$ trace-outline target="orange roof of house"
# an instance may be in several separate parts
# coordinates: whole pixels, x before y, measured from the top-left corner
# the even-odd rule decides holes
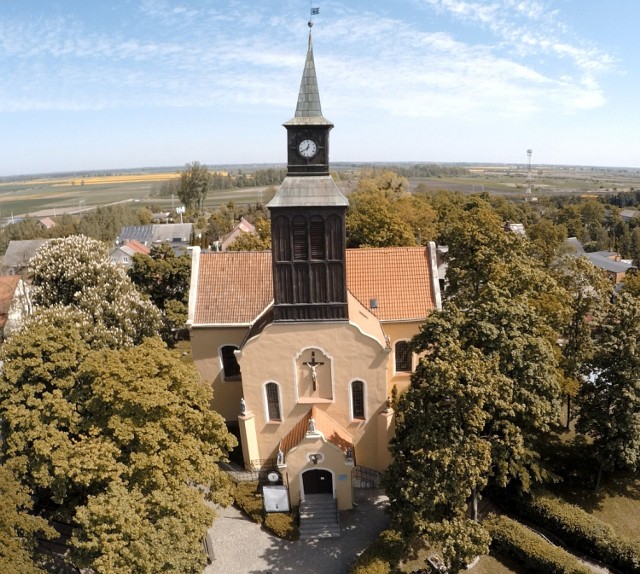
[[[281,439],[279,447],[285,456],[289,451],[300,443],[305,437],[309,429],[309,421],[313,416],[316,430],[321,432],[327,440],[339,448],[345,453],[349,447],[353,453],[354,448],[352,435],[335,422],[328,414],[318,408],[314,405],[299,421],[286,436]]]
[[[139,242],[133,239],[125,240],[123,245],[129,247],[132,251],[143,254],[150,254],[150,248]]]
[[[352,295],[381,321],[423,320],[435,306],[428,251],[425,247],[398,247],[392,248],[350,249],[346,252],[347,286]],[[258,252],[222,252],[200,253],[198,284],[193,325],[251,324],[273,301],[273,289],[270,251]],[[373,299],[377,301],[377,308],[370,307]]]
[[[0,276],[0,328],[6,323],[7,317],[20,277],[16,275],[10,276]]]

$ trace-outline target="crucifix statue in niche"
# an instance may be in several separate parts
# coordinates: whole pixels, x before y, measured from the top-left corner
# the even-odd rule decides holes
[[[313,391],[316,391],[317,387],[317,374],[316,370],[318,366],[324,365],[324,362],[320,362],[316,361],[315,357],[315,353],[316,352],[312,351],[312,357],[311,361],[306,361],[308,362],[303,363],[310,368],[313,385]]]

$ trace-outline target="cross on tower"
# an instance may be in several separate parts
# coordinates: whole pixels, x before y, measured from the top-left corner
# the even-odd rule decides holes
[[[311,361],[303,363],[311,369],[311,374],[313,385],[313,391],[316,391],[317,385],[317,377],[316,368],[319,366],[324,365],[324,362],[320,362],[316,361],[315,357],[315,353],[316,352],[312,351],[312,357]]]

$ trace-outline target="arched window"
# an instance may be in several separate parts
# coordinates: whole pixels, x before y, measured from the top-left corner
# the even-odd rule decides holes
[[[265,394],[267,410],[268,421],[281,421],[281,415],[279,391],[278,384],[273,382],[270,382],[265,385]]]
[[[365,420],[364,392],[364,383],[358,380],[351,383],[351,396],[352,418],[355,419]]]
[[[241,380],[241,371],[234,352],[239,348],[233,345],[227,345],[220,348],[220,353],[223,369],[223,377],[225,381],[237,381]]]
[[[398,341],[395,345],[395,372],[412,372],[412,354],[408,341]]]

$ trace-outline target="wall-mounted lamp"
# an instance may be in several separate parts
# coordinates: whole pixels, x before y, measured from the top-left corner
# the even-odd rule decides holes
[[[315,466],[321,459],[321,455],[319,454],[310,454],[308,458],[309,458],[310,462],[312,462]]]

